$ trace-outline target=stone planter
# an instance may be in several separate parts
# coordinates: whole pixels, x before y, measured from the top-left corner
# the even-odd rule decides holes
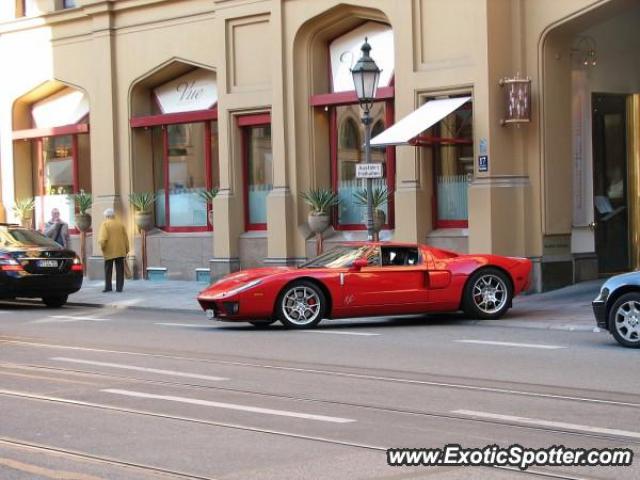
[[[153,216],[151,212],[136,212],[134,217],[136,226],[142,231],[149,232],[154,226]]]
[[[330,222],[330,216],[327,214],[318,214],[313,212],[308,215],[308,224],[311,231],[316,234],[320,234],[326,230],[329,226]]]
[[[77,229],[81,232],[86,232],[91,228],[91,224],[92,220],[91,216],[92,215],[84,213],[86,214],[80,214],[76,215],[75,221]]]

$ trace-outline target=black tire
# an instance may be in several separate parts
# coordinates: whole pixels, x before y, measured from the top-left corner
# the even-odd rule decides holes
[[[45,305],[50,308],[60,308],[66,304],[68,299],[68,295],[62,295],[58,296],[53,296],[43,297],[42,300]]]
[[[254,321],[248,322],[253,326],[258,329],[264,329],[276,322],[275,318],[274,320],[260,321]]]
[[[513,291],[511,280],[508,275],[498,269],[490,267],[486,267],[474,272],[468,280],[463,293],[462,306],[463,310],[468,317],[483,319],[498,319],[503,316],[510,307],[512,303]],[[489,280],[489,284],[485,283]]]
[[[314,283],[309,281],[301,280],[287,285],[283,290],[278,297],[275,309],[277,317],[285,327],[295,329],[311,328],[317,325],[323,318],[326,312],[327,302],[326,298],[322,290]],[[300,299],[298,305],[293,304],[295,297]],[[298,307],[297,313],[298,317],[296,319],[295,314]],[[307,312],[311,313],[307,319]],[[312,296],[306,299],[307,294]],[[300,296],[301,292],[305,297]]]
[[[610,332],[619,344],[628,348],[640,348],[640,292],[632,292],[623,295],[614,303],[609,312],[608,324]],[[628,318],[624,319],[626,313]]]

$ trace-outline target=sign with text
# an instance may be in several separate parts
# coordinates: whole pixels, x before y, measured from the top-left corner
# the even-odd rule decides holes
[[[489,164],[488,155],[481,155],[479,156],[478,157],[478,172],[488,172],[489,166]]]
[[[383,167],[382,163],[361,163],[356,165],[356,178],[383,178]]]
[[[215,73],[202,69],[197,69],[153,89],[163,113],[175,113],[204,110],[212,108],[216,103],[218,99],[217,85]]]

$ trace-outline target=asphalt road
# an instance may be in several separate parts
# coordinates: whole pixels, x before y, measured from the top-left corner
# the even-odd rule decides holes
[[[36,305],[0,304],[0,478],[77,480],[178,478],[195,479],[510,479],[515,478],[640,479],[640,457],[629,467],[559,467],[535,466],[526,471],[491,467],[389,467],[386,462],[388,447],[440,448],[449,443],[470,447],[521,445],[525,447],[628,448],[640,455],[640,380],[637,350],[622,349],[605,333],[472,325],[454,316],[368,319],[357,321],[325,322],[313,331],[287,331],[277,325],[261,331],[250,326],[212,323],[197,314],[71,307],[53,311]]]

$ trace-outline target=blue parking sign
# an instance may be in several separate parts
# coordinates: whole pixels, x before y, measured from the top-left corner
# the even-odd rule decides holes
[[[488,155],[481,155],[479,156],[478,157],[478,172],[488,172]]]

